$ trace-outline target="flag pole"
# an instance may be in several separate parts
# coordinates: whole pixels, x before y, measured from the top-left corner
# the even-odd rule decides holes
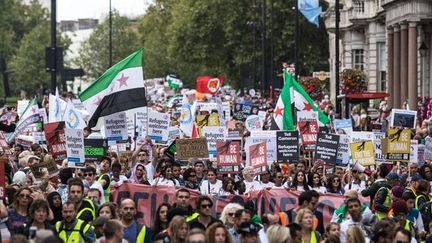
[[[298,69],[299,71],[298,63],[298,59],[299,49],[298,51],[299,45],[299,13],[298,4],[298,0],[295,0],[295,51],[294,49],[295,57],[295,78],[297,81],[298,75]]]

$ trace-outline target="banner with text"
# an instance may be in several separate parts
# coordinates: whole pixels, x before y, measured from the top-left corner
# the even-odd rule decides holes
[[[297,131],[277,131],[276,135],[277,139],[277,154],[278,162],[287,162],[291,163],[298,162],[299,158],[299,132]]]
[[[240,173],[241,155],[240,156],[241,150],[241,144],[239,140],[231,140],[233,141],[219,142],[216,143],[217,149],[217,161],[218,173],[223,174]]]
[[[315,161],[320,160],[324,161],[325,163],[329,165],[333,165],[336,163],[337,153],[339,141],[339,135],[332,134],[318,133],[317,138],[317,143],[315,155]]]
[[[73,168],[85,168],[84,142],[83,132],[82,129],[65,129],[66,143],[68,166],[68,167]]]
[[[319,130],[318,127],[318,112],[312,111],[301,111],[297,112],[297,118],[299,131],[301,135],[302,143],[304,147],[304,151],[307,152],[314,152],[316,147],[317,135]]]

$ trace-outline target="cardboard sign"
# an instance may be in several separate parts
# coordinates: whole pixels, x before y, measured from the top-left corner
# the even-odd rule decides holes
[[[248,165],[252,166],[254,169],[255,174],[261,174],[266,171],[267,162],[266,149],[266,144],[264,141],[263,143],[255,144],[248,147],[249,153],[249,158]]]
[[[251,131],[251,135],[250,136],[246,138],[246,146],[245,148],[253,144],[264,142],[266,143],[266,147],[267,161],[271,162],[276,161],[277,161],[277,156],[276,135],[276,131],[268,130],[264,131]],[[246,154],[248,155],[248,150],[246,150]]]
[[[336,165],[342,166],[346,166],[349,163],[350,159],[350,146],[349,148],[350,141],[350,137],[347,135],[340,135],[338,147],[336,162]]]
[[[248,131],[258,130],[262,130],[263,124],[263,123],[259,116],[257,115],[251,115],[247,117],[245,122],[245,126]]]
[[[196,116],[197,128],[199,136],[202,136],[202,131],[203,127],[210,126],[220,126],[220,123],[218,114],[214,113],[213,114],[207,115],[200,115]]]
[[[410,158],[409,162],[417,164],[419,162],[418,159],[418,140],[411,140],[410,145]]]
[[[374,145],[375,160],[377,164],[383,163],[387,162],[387,153],[384,153],[383,149],[382,151],[383,146],[381,141],[385,138],[385,133],[379,132],[374,132],[375,136],[373,141]]]
[[[375,165],[375,157],[373,147],[373,143],[370,139],[369,141],[358,142],[350,144],[350,148],[352,157],[353,164],[358,163],[359,163],[363,166]]]
[[[45,168],[48,170],[49,178],[52,178],[58,175],[59,171],[59,170],[55,161],[53,160],[49,160],[45,162],[41,162],[37,164],[30,166],[30,168],[32,172],[34,177],[38,180],[42,179],[43,175],[43,169]]]
[[[92,162],[98,162],[101,157],[106,156],[107,148],[108,147],[107,142],[105,139],[84,139],[84,151],[85,161]]]
[[[406,110],[396,109],[392,109],[391,117],[390,122],[390,126],[393,127],[406,128],[415,129],[416,125],[416,123],[417,111]]]
[[[299,159],[299,143],[298,139],[299,133],[298,131],[277,131],[276,135],[277,139],[277,154],[278,162],[297,162]]]
[[[315,156],[315,161],[318,160],[323,160],[326,164],[330,165],[334,165],[336,162],[338,145],[339,143],[339,135],[332,134],[318,133],[317,138],[317,142]]]
[[[44,125],[44,131],[49,153],[51,154],[56,162],[61,162],[65,159],[67,154],[66,144],[65,131],[64,132],[65,127],[65,123],[66,122],[62,121],[60,122],[56,122],[45,124]]]
[[[84,164],[85,160],[84,149],[84,144],[83,131],[80,129],[65,129],[66,143],[67,155],[68,163],[68,167],[73,168],[85,168]]]
[[[217,150],[217,145],[216,147],[217,142],[221,142],[225,140],[226,135],[226,131],[225,127],[219,126],[215,126],[213,127],[204,127],[202,131],[203,135],[203,137],[207,138],[208,150],[209,155],[212,155],[212,157],[216,158]]]
[[[315,151],[316,144],[318,131],[319,131],[317,118],[318,116],[318,112],[312,111],[298,111],[297,114],[298,125],[298,129],[300,133],[305,152],[311,152]]]
[[[148,135],[152,140],[157,141],[161,141],[163,138],[163,131],[165,131],[168,129],[170,122],[170,115],[165,113],[153,112],[148,111],[148,116],[148,130],[147,128]]]
[[[207,140],[206,138],[194,138],[192,139],[177,139],[176,142],[176,159],[179,160],[187,160],[190,158],[207,158],[209,157],[209,153],[208,149]]]
[[[6,159],[0,159],[0,200],[1,200],[5,199],[6,195],[5,180],[5,163],[8,163],[8,160]]]
[[[411,135],[411,131],[408,129],[389,129],[388,132],[388,160],[393,161],[398,161],[409,162],[410,148]]]
[[[107,116],[104,117],[105,132],[106,138],[110,141],[115,141],[128,139],[128,126],[125,112],[120,112]]]
[[[335,129],[337,134],[351,134],[353,131],[352,120],[350,119],[335,119]]]
[[[242,160],[240,155],[241,151],[240,141],[236,140],[232,140],[234,141],[218,142],[216,143],[217,151],[217,161],[218,173],[223,174],[229,174],[233,173],[236,174],[240,173],[240,165]]]

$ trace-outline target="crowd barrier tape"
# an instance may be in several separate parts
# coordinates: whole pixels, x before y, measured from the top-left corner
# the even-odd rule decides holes
[[[173,205],[177,188],[170,186],[151,186],[125,183],[117,188],[113,188],[111,191],[113,197],[113,201],[119,205],[122,200],[128,198],[134,200],[137,206],[137,213],[136,217],[139,222],[148,226],[152,226],[158,206],[164,202]],[[253,191],[244,195],[234,195],[224,196],[214,195],[211,197],[213,201],[212,215],[216,217],[221,214],[224,207],[231,202],[242,204],[247,201],[253,200],[257,206],[258,215],[265,213],[273,213],[283,211],[287,211],[298,206],[298,199],[300,192],[293,191],[282,189],[272,189],[268,190]],[[324,222],[330,222],[333,212],[343,204],[343,196],[334,194],[322,194],[319,200],[318,211],[322,212],[324,217]],[[190,190],[191,194],[191,206],[195,208],[195,198],[201,194],[196,191]],[[361,201],[368,204],[369,199],[358,196]]]

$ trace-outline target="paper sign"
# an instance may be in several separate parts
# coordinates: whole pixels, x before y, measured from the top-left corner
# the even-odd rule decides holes
[[[203,137],[207,138],[208,150],[209,155],[213,155],[214,158],[216,158],[217,150],[217,145],[216,147],[217,142],[221,142],[225,140],[226,135],[226,131],[225,127],[220,126],[216,126],[210,127],[208,126],[203,128],[202,132]]]
[[[259,116],[257,115],[251,115],[247,117],[245,123],[246,129],[249,131],[258,130],[262,130],[263,124],[263,123]]]
[[[374,132],[375,136],[373,141],[374,145],[375,160],[377,164],[383,163],[387,162],[387,153],[384,153],[384,151],[382,149],[383,146],[381,141],[385,138],[385,133],[379,132]]]
[[[125,112],[118,112],[104,117],[105,130],[105,134],[108,141],[113,141],[124,140],[128,139],[127,121]]]
[[[411,140],[410,145],[410,162],[413,163],[417,164],[418,162],[418,140]]]
[[[336,163],[338,144],[339,144],[339,135],[332,134],[318,133],[317,138],[317,142],[315,156],[315,161],[319,160],[323,160],[326,164],[331,165],[332,165]]]
[[[10,156],[12,155],[9,144],[7,142],[6,137],[5,137],[3,132],[1,130],[0,133],[0,153],[1,155]],[[1,160],[0,162],[1,164]]]
[[[45,168],[48,170],[49,178],[52,178],[58,175],[59,171],[59,170],[55,161],[53,160],[49,160],[45,162],[41,162],[37,164],[30,166],[30,168],[32,172],[34,177],[38,180],[40,180],[43,176],[43,169]]]
[[[83,131],[80,129],[65,129],[66,142],[67,154],[68,163],[68,167],[73,168],[85,168],[84,164],[85,160],[84,149],[84,144]]]
[[[349,145],[350,141],[350,137],[347,135],[340,135],[338,147],[336,162],[336,165],[345,166],[349,163],[350,157],[350,149]]]
[[[297,162],[299,159],[299,141],[298,137],[299,135],[298,131],[277,131],[276,135],[277,139],[277,158],[279,162]]]
[[[208,158],[209,153],[208,152],[207,138],[194,138],[192,139],[177,139],[176,142],[176,159],[179,160],[187,160],[191,158]]]
[[[406,110],[396,109],[392,109],[390,124],[391,127],[408,128],[415,129],[416,125],[416,123],[417,111]]]
[[[353,164],[358,163],[359,163],[363,166],[375,165],[375,156],[373,148],[373,143],[370,139],[369,141],[358,142],[350,144],[350,148],[352,157]]]
[[[48,119],[47,114],[45,108],[39,108],[39,114],[42,119],[40,120],[42,120],[44,124],[48,123]]]
[[[240,141],[236,140],[232,140],[234,141],[218,142],[216,143],[217,151],[217,161],[218,173],[225,174],[240,173],[241,155],[240,157],[241,151]]]
[[[246,138],[246,143],[248,146],[254,144],[264,142],[266,142],[266,147],[267,161],[271,162],[276,161],[277,161],[277,157],[276,138],[276,131],[267,130],[265,131],[251,131],[251,135],[250,136]],[[247,149],[246,152],[248,154]]]
[[[424,155],[424,160],[432,160],[432,138],[428,136],[428,137],[425,138],[425,142]]]
[[[98,162],[101,157],[106,156],[107,148],[108,147],[107,142],[105,139],[84,139],[84,151],[85,161],[94,162]]]
[[[373,132],[366,132],[362,131],[364,132],[352,132],[350,135],[351,139],[351,143],[360,142],[364,141],[373,140],[375,136]]]
[[[419,165],[423,165],[425,162],[424,156],[425,150],[425,145],[421,144],[418,144],[418,164],[420,168],[421,166]]]
[[[249,149],[249,158],[248,165],[252,166],[254,169],[255,174],[260,174],[266,171],[267,162],[266,149],[266,143],[262,143],[256,144],[249,146],[248,151]]]
[[[335,129],[337,134],[349,134],[353,132],[352,120],[350,119],[335,119]]]
[[[66,157],[67,152],[66,145],[66,141],[64,129],[65,127],[65,123],[66,122],[62,121],[60,122],[56,122],[45,124],[44,127],[45,136],[48,148],[49,153],[51,154],[56,162],[62,162]]]
[[[196,116],[197,127],[198,133],[201,138],[202,135],[202,128],[206,126],[220,126],[220,123],[218,114],[212,113],[214,114],[206,115],[200,115]]]
[[[393,161],[398,161],[409,162],[410,148],[411,135],[411,131],[408,129],[389,129],[388,132],[388,160]]]
[[[318,130],[319,132],[317,117],[318,117],[318,113],[314,111],[299,111],[297,113],[298,129],[300,133],[305,152],[314,152],[315,150],[317,138]]]
[[[163,131],[168,129],[170,122],[170,115],[165,113],[153,112],[148,111],[148,136],[153,140],[158,141],[163,139]]]
[[[73,99],[71,100],[74,106],[74,108],[78,109],[79,110],[86,110],[86,109],[84,105],[81,101],[80,99]]]

